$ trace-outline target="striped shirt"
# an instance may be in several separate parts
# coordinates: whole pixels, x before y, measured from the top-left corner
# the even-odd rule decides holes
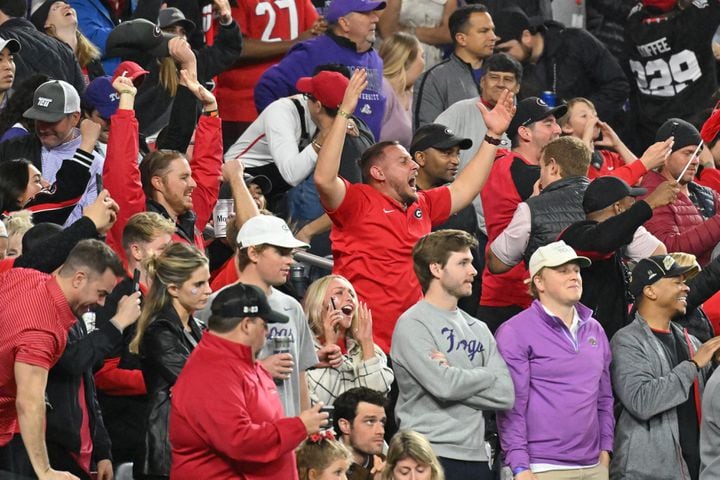
[[[76,322],[76,318],[57,282],[53,276],[32,269],[16,268],[0,274],[0,445],[6,445],[17,430],[17,415],[15,407],[16,389],[14,374],[14,363],[19,362],[41,367],[49,370],[60,357],[65,348],[69,328]]]

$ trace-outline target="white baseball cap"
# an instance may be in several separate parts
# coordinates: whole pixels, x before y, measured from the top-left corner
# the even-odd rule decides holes
[[[542,269],[546,267],[557,267],[570,262],[576,262],[583,268],[590,266],[591,262],[589,258],[582,256],[578,256],[574,250],[563,241],[558,241],[546,245],[537,249],[531,256],[529,264],[530,280]]]
[[[285,221],[280,218],[270,215],[258,215],[247,220],[242,226],[237,236],[237,242],[240,248],[243,248],[265,244],[285,248],[308,248],[309,245],[296,239]]]

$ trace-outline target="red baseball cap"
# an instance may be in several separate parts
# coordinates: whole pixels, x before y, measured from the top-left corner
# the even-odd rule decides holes
[[[324,107],[332,109],[337,109],[342,101],[349,82],[347,78],[339,72],[329,71],[321,71],[313,77],[302,77],[296,83],[296,87],[299,92],[311,95],[321,103]]]
[[[116,69],[112,78],[112,83],[119,76],[124,76],[131,79],[135,87],[139,87],[142,83],[145,77],[149,72],[133,61],[125,61],[120,63]]]

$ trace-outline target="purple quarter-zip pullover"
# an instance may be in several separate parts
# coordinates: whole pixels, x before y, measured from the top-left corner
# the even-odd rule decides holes
[[[530,307],[503,324],[496,333],[498,347],[507,364],[514,384],[516,399],[512,410],[497,412],[497,421],[506,461],[514,471],[520,468],[528,469],[531,463],[540,463],[562,465],[590,466],[598,464],[600,451],[612,451],[614,423],[612,390],[610,376],[611,350],[606,336],[601,326],[591,315],[591,310],[579,303],[575,306],[580,319],[576,340],[561,319],[547,313],[539,301],[535,300]]]

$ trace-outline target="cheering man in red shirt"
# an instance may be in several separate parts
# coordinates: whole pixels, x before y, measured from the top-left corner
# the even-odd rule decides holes
[[[482,106],[482,114],[488,129],[482,145],[475,156],[450,185],[417,192],[416,181],[419,167],[405,149],[396,142],[380,142],[364,152],[360,161],[364,184],[352,185],[338,176],[340,158],[349,118],[356,106],[358,98],[368,81],[365,70],[355,70],[330,131],[319,153],[314,178],[323,205],[333,223],[331,235],[335,273],[345,276],[355,287],[360,298],[372,308],[375,320],[373,324],[375,342],[387,353],[390,348],[390,341],[398,316],[421,299],[421,288],[412,270],[411,251],[418,239],[431,232],[431,227],[444,222],[453,214],[470,204],[484,185],[494,160],[497,146],[514,113],[513,94],[508,91],[503,93],[492,111]]]

